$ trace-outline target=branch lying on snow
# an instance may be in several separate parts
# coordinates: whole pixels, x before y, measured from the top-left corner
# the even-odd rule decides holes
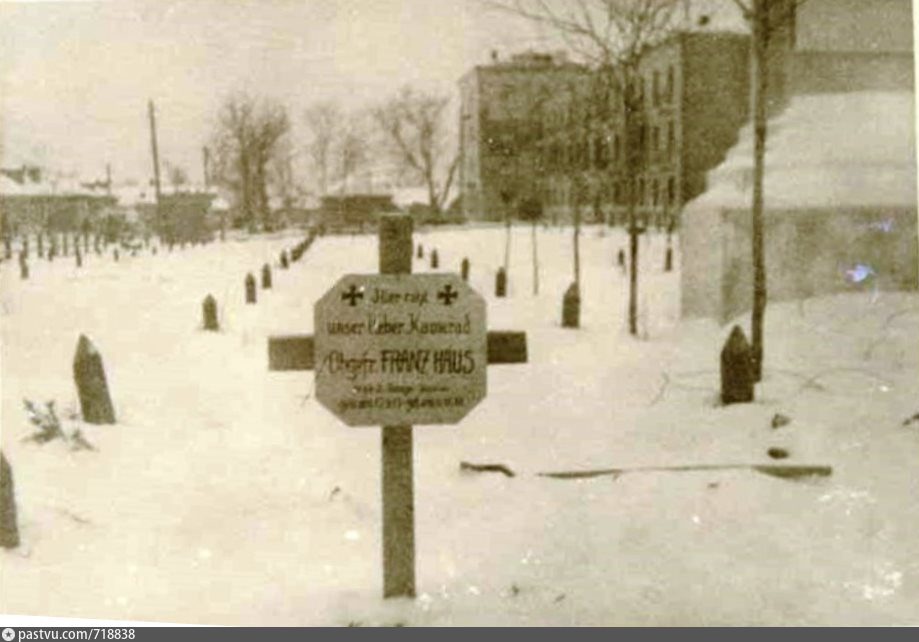
[[[463,461],[460,464],[460,471],[487,472],[499,472],[508,477],[515,477],[515,473],[505,465],[501,464],[475,464]]]
[[[796,478],[814,476],[826,477],[832,475],[832,467],[820,465],[798,465],[716,464],[714,465],[653,466],[629,468],[617,468],[576,471],[542,472],[537,475],[541,477],[570,480],[575,479],[585,479],[603,476],[611,476],[614,480],[625,473],[651,472],[683,472],[706,471],[735,470],[750,470],[782,478]]]
[[[30,423],[37,428],[37,431],[25,437],[22,441],[42,444],[59,438],[68,444],[72,450],[95,450],[91,443],[87,441],[79,429],[74,430],[71,434],[67,434],[61,427],[61,423],[54,409],[54,401],[47,401],[45,412],[40,409],[28,399],[24,399],[24,406],[28,415]]]
[[[818,383],[819,379],[828,375],[844,372],[852,372],[862,374],[874,379],[888,386],[894,385],[890,380],[876,373],[862,368],[850,367],[838,367],[821,371],[805,380],[798,391],[810,388],[822,391],[826,390],[825,386]]]
[[[865,350],[863,354],[863,359],[868,360],[872,358],[875,349],[882,343],[888,340],[888,332],[894,320],[902,316],[912,314],[919,312],[919,308],[915,307],[909,307],[895,311],[888,316],[882,326],[880,332],[881,336],[872,341]]]
[[[660,374],[662,374],[663,381],[656,395],[648,405],[650,407],[656,405],[661,399],[664,395],[667,388],[670,382],[670,376],[665,372]]]

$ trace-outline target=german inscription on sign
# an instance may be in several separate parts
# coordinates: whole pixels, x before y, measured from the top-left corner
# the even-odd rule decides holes
[[[349,426],[456,424],[486,395],[487,351],[485,301],[458,276],[451,274],[426,274],[422,275],[346,275],[315,304],[314,313],[316,398]]]

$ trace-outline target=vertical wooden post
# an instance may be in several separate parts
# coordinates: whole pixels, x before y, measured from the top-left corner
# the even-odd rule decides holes
[[[148,112],[151,143],[151,147],[154,175],[155,203],[155,213],[156,223],[159,228],[160,236],[162,243],[165,226],[163,219],[161,200],[161,191],[160,172],[154,102],[153,104],[152,99],[148,101]]]
[[[384,598],[397,597],[415,597],[415,567],[412,426],[408,425],[382,427],[382,483]],[[379,232],[379,270],[381,274],[410,274],[412,263],[412,221],[410,217],[403,215],[381,217]]]

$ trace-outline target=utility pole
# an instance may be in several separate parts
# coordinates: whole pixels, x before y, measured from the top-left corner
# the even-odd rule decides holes
[[[154,174],[154,181],[156,204],[156,220],[160,226],[161,242],[164,229],[162,217],[160,172],[156,130],[155,109],[152,99],[148,101],[148,109],[150,128],[151,144]]]
[[[209,177],[210,155],[209,149],[206,145],[202,148],[203,162],[203,180],[205,191],[209,188]]]

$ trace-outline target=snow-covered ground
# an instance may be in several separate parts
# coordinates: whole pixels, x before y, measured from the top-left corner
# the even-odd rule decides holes
[[[32,279],[20,282],[16,263],[2,265],[2,445],[15,474],[22,547],[0,554],[0,613],[247,625],[562,625],[919,624],[919,423],[902,424],[919,409],[919,294],[851,294],[771,306],[767,312],[766,373],[755,404],[717,407],[718,354],[729,329],[704,321],[679,324],[679,272],[662,273],[664,238],[642,239],[641,341],[628,337],[625,321],[627,279],[614,264],[615,252],[627,244],[621,232],[587,228],[582,237],[582,330],[560,328],[561,296],[572,279],[570,229],[540,231],[540,295],[532,295],[529,228],[514,230],[509,299],[493,298],[493,277],[505,251],[501,228],[416,232],[426,250],[437,247],[443,270],[457,270],[463,255],[472,259],[471,284],[488,299],[489,328],[527,330],[530,363],[489,368],[489,396],[460,425],[415,429],[417,600],[381,600],[380,430],[345,427],[312,398],[312,373],[267,371],[268,335],[312,332],[312,304],[344,272],[375,272],[376,244],[372,237],[322,237],[290,271],[274,270],[275,287],[254,306],[243,305],[243,277],[295,243],[294,237],[238,241],[113,261],[90,255],[79,272],[68,258],[32,262]],[[831,478],[789,481],[746,470],[638,473],[576,481],[538,477],[539,472],[654,465],[768,463],[771,446],[790,450],[790,463],[831,465]],[[73,352],[80,332],[91,338],[103,355],[118,416],[115,426],[81,426],[71,373]],[[31,431],[21,402],[55,400],[68,428],[80,427],[97,451],[71,452],[59,441],[40,446],[20,441]],[[224,330],[217,335],[200,330],[200,303],[208,292],[218,300]],[[507,464],[517,476],[460,472],[459,461]],[[792,420],[779,430],[769,424],[777,412]],[[427,271],[427,254],[414,268]]]

